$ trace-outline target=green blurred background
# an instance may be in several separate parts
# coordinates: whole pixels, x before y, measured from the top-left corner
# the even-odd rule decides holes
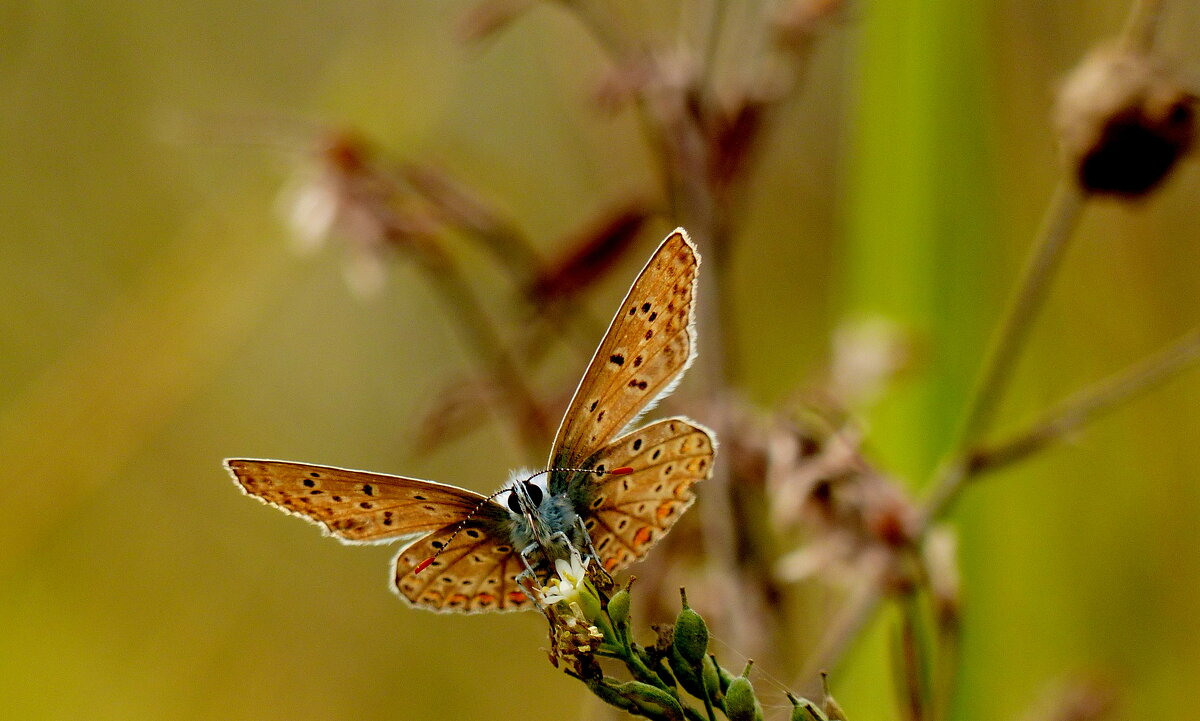
[[[539,7],[481,47],[457,42],[454,21],[471,4],[458,2],[229,3],[6,3],[0,13],[0,456],[5,466],[0,533],[0,718],[568,719],[593,713],[577,684],[546,665],[544,625],[536,615],[456,618],[408,610],[385,589],[390,549],[344,547],[241,496],[218,465],[228,455],[279,457],[417,475],[489,491],[523,458],[506,429],[492,426],[423,458],[409,443],[441,384],[471,364],[418,274],[398,264],[382,296],[366,302],[348,293],[335,249],[308,260],[291,254],[274,206],[292,164],[262,143],[262,117],[326,120],[355,127],[402,158],[433,158],[479,187],[540,240],[562,236],[611,198],[652,183],[651,165],[631,116],[601,117],[590,103],[604,60],[580,27],[554,5]],[[944,452],[991,327],[1059,175],[1047,120],[1055,83],[1094,42],[1118,31],[1128,7],[1123,2],[945,1],[859,4],[820,38],[803,90],[786,107],[757,177],[733,261],[739,352],[748,396],[769,405],[822,372],[832,329],[847,318],[880,312],[917,332],[924,362],[871,417],[872,449],[887,468],[921,479]],[[1183,718],[1200,676],[1200,373],[1192,372],[1138,399],[1055,449],[972,490],[958,510],[967,609],[959,719],[1015,719],[1054,682],[1073,673],[1100,674],[1121,686],[1126,717]],[[1132,207],[1105,203],[1089,209],[1001,416],[1005,427],[1160,346],[1199,319],[1198,172],[1188,163],[1155,199]],[[885,614],[834,682],[853,720],[894,718]],[[1200,8],[1171,3],[1161,47],[1189,71],[1200,67]],[[501,305],[513,292],[475,250],[463,249],[481,297]],[[637,267],[633,259],[590,299],[604,317]]]

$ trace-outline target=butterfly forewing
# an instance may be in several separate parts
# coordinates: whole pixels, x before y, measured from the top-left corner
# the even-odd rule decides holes
[[[447,528],[423,537],[401,550],[395,558],[394,590],[413,605],[437,611],[470,613],[490,611],[507,611],[531,608],[533,604],[514,578],[523,569],[517,552],[504,531],[502,523],[497,517],[470,520],[450,545],[446,545],[455,529]],[[435,560],[418,574],[413,571],[422,561],[435,555],[444,548]]]
[[[561,424],[550,454],[550,467],[578,467],[633,421],[657,399],[670,389],[691,361],[694,351],[693,304],[699,257],[683,229],[678,229],[662,243],[631,287],[582,379]]]
[[[588,459],[586,467],[600,469],[633,467],[632,473],[606,476],[593,482],[591,474],[575,476],[570,492],[604,567],[611,572],[640,559],[673,525],[694,500],[692,484],[710,477],[715,449],[711,433],[701,426],[683,418],[668,418],[624,435]]]
[[[428,481],[374,473],[300,463],[266,460],[230,459],[225,465],[245,492],[271,505],[319,524],[332,534],[348,542],[385,542],[403,536],[438,530],[462,521],[485,502],[483,497],[467,490]]]

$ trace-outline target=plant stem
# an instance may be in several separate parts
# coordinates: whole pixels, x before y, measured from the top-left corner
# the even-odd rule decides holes
[[[516,414],[515,429],[523,448],[529,453],[538,453],[543,449],[550,432],[545,415],[494,329],[490,320],[457,265],[450,256],[433,243],[426,243],[414,257],[445,304],[456,316],[459,327],[469,348],[500,388],[508,404]]]
[[[1134,396],[1166,380],[1200,358],[1200,327],[1192,330],[1158,352],[1080,392],[1047,413],[1039,420],[1004,441],[968,452],[951,466],[925,507],[926,526],[941,517],[968,482],[983,474],[1021,460],[1082,426],[1096,417],[1117,407]]]
[[[888,567],[888,560],[882,557],[876,557],[862,570],[860,584],[856,592],[841,605],[841,610],[826,627],[821,639],[803,666],[799,679],[799,686],[806,697],[821,690],[818,684],[821,673],[832,669],[845,654],[862,629],[874,616],[881,599],[884,576]]]
[[[1005,392],[1014,367],[1047,293],[1048,289],[1079,219],[1086,197],[1070,180],[1062,180],[1055,191],[1036,241],[1034,250],[1026,265],[987,358],[980,381],[969,405],[960,441],[960,447],[972,443],[987,432]]]
[[[928,704],[928,695],[927,670],[925,664],[926,655],[920,629],[920,609],[915,591],[910,591],[903,594],[899,599],[902,615],[899,644],[899,652],[902,666],[901,672],[902,691],[909,721],[925,721]]]

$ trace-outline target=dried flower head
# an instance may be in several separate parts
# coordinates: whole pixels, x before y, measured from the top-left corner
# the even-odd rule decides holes
[[[1072,72],[1061,87],[1055,112],[1055,121],[1063,153],[1082,189],[1095,193],[1137,198],[1154,189],[1192,147],[1195,132],[1194,97],[1156,57],[1123,47],[1107,45],[1095,49]]]

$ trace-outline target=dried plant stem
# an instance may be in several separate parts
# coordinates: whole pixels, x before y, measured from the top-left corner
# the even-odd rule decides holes
[[[1025,268],[984,365],[984,369],[968,409],[960,440],[962,446],[972,443],[988,431],[1006,389],[1014,367],[1039,311],[1081,214],[1085,197],[1072,182],[1063,179],[1055,190],[1032,254]]]
[[[706,87],[710,85],[713,78],[719,47],[720,34],[725,14],[726,0],[708,0],[710,4],[710,11],[705,17],[706,23],[702,33],[702,37],[704,44],[703,52],[701,56],[701,70],[699,75],[705,82]]]
[[[839,612],[825,627],[824,634],[802,667],[797,686],[806,694],[819,692],[821,674],[832,669],[845,654],[864,628],[874,617],[881,600],[881,591],[889,564],[888,558],[877,556],[865,564],[860,574],[859,584],[851,596],[843,601]]]
[[[428,243],[422,252],[412,254],[444,303],[454,314],[465,341],[474,355],[494,379],[516,416],[515,429],[522,447],[526,452],[535,454],[544,448],[550,432],[547,420],[536,399],[505,348],[491,321],[472,291],[468,282],[452,258],[433,243]]]
[[[931,691],[931,718],[940,721],[949,717],[958,675],[961,652],[961,624],[957,616],[949,621],[939,619],[936,638],[936,645],[932,673],[933,685]]]
[[[979,448],[969,452],[951,466],[925,507],[926,526],[940,518],[969,482],[984,474],[1021,460],[1069,434],[1100,415],[1117,407],[1134,396],[1166,380],[1200,358],[1200,328],[1196,328],[1155,354],[1079,393],[1045,414],[1042,418],[1004,441]]]
[[[928,717],[929,697],[926,662],[927,653],[923,646],[924,637],[921,631],[919,600],[915,591],[908,591],[898,598],[901,609],[901,622],[898,653],[900,662],[898,672],[904,707],[908,721],[925,721]]]

